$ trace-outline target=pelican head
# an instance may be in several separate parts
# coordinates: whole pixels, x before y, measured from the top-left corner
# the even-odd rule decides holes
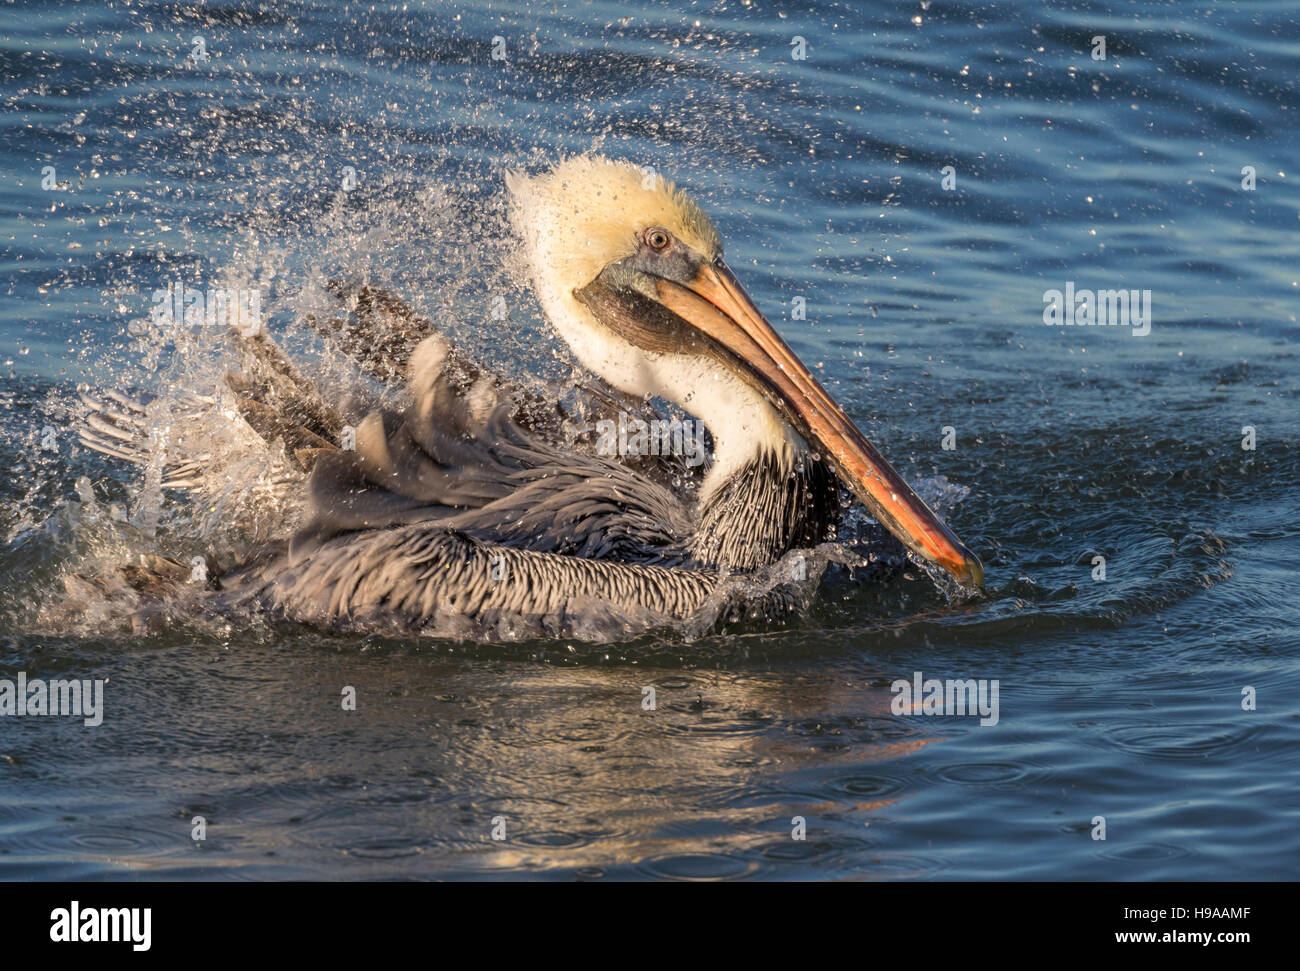
[[[757,308],[724,261],[719,236],[710,219],[694,201],[654,172],[596,156],[571,157],[540,176],[511,173],[506,180],[513,200],[512,215],[543,310],[583,365],[626,393],[670,399],[705,422],[714,436],[715,460],[703,488],[704,496],[732,475],[761,447],[790,455],[814,445],[876,519],[917,555],[941,567],[966,586],[979,586],[984,576],[980,562],[912,490],[841,410]]]

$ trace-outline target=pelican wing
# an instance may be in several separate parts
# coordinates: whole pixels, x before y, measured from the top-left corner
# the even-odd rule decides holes
[[[221,599],[228,604],[253,605],[280,619],[329,627],[381,626],[451,632],[468,623],[465,633],[480,633],[502,626],[515,633],[575,636],[612,626],[630,630],[690,618],[715,619],[708,613],[721,579],[716,572],[592,560],[494,545],[452,529],[421,523],[334,538],[318,546],[308,558],[255,566],[223,578]],[[790,600],[790,591],[777,589],[770,595],[774,602]]]
[[[506,387],[492,375],[479,371],[467,387],[456,356],[439,336],[426,337],[412,354],[409,369],[412,404],[402,412],[373,412],[356,428],[355,450],[330,453],[317,463],[307,483],[307,516],[292,545],[291,557],[298,560],[340,534],[424,522],[518,549],[639,563],[681,563],[686,556],[682,543],[691,533],[690,511],[682,498],[657,481],[619,462],[554,444],[517,422],[518,407]]]

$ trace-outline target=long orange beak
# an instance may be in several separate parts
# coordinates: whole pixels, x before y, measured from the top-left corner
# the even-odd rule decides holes
[[[923,502],[841,410],[765,318],[721,259],[702,265],[697,275],[685,286],[661,277],[655,278],[659,299],[667,307],[733,354],[769,390],[790,419],[805,430],[831,460],[839,475],[878,521],[918,556],[945,569],[963,586],[978,587],[984,582],[981,562]]]

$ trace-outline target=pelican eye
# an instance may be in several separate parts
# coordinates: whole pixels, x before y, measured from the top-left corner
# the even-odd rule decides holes
[[[659,251],[666,249],[671,242],[671,236],[667,231],[661,228],[651,228],[645,231],[644,237],[645,243],[654,250]]]

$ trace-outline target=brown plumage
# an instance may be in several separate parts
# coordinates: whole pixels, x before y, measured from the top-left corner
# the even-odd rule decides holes
[[[477,365],[392,295],[367,287],[331,284],[343,313],[310,321],[371,376],[405,385],[406,407],[371,412],[355,424],[355,443],[339,441],[345,419],[266,337],[240,338],[245,372],[227,378],[244,420],[306,472],[302,521],[289,544],[259,550],[215,579],[210,610],[264,610],[280,618],[323,626],[573,634],[608,625],[630,632],[657,623],[783,611],[806,599],[825,559],[791,572],[788,583],[764,570],[790,553],[834,539],[842,503],[841,479],[903,543],[966,582],[981,578],[979,565],[853,427],[761,315],[726,268],[716,232],[700,208],[669,184],[627,165],[576,158],[535,179],[511,176],[515,218],[543,308],[590,375],[576,392],[580,417],[647,414],[650,399],[667,399],[707,423],[714,447],[712,465],[697,473],[676,456],[621,457],[597,454],[591,435],[572,437],[573,418],[552,397],[523,389]],[[141,408],[94,409],[86,443],[118,457],[138,457]],[[903,548],[881,534],[885,562],[902,563]],[[135,590],[156,592],[137,567],[129,579]],[[185,485],[202,478],[190,464]]]

